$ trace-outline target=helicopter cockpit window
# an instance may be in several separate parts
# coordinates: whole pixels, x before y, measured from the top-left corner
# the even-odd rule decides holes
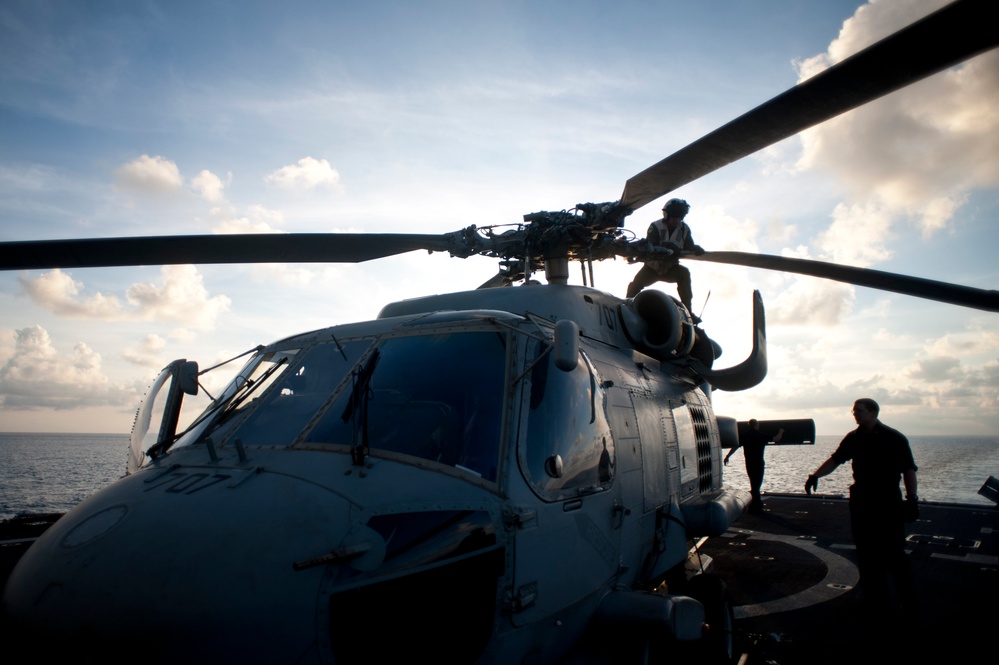
[[[234,414],[243,411],[253,403],[251,399],[257,399],[263,395],[267,388],[277,377],[282,369],[286,369],[297,353],[297,349],[266,353],[253,359],[227,386],[215,402],[221,405],[224,414]]]
[[[356,391],[345,388],[305,439],[305,443],[355,445],[365,429],[369,451],[374,455],[379,451],[421,458],[458,468],[494,482],[497,476],[501,417],[505,382],[506,334],[501,331],[434,334],[386,339],[363,364],[367,390],[362,390],[365,403],[358,408]]]
[[[569,372],[556,369],[552,353],[536,364],[531,372],[530,400],[526,436],[520,456],[522,468],[533,488],[544,498],[554,499],[578,496],[608,486],[613,478],[615,451],[605,413],[604,394],[595,371],[581,352],[576,368]]]
[[[223,443],[231,433],[233,429],[241,424],[243,416],[253,407],[259,404],[259,399],[267,394],[268,389],[288,368],[298,353],[299,349],[288,349],[255,355],[239,372],[179,439],[174,449],[212,437],[217,443]]]
[[[370,338],[345,342],[334,341],[316,345],[303,352],[296,362],[280,374],[274,389],[267,394],[266,399],[240,426],[235,436],[240,438],[243,445],[288,445],[294,442],[324,404],[328,401],[339,386],[349,379],[350,371],[372,344]]]

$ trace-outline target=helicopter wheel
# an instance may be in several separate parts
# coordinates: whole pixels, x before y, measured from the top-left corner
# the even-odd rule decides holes
[[[725,584],[719,577],[707,574],[700,574],[690,580],[684,593],[699,602],[705,607],[705,618],[710,630],[708,635],[694,647],[701,655],[704,662],[711,663],[732,663],[735,655],[734,615]]]

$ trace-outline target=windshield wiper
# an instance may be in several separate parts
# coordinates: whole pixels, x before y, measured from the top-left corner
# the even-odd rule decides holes
[[[250,377],[246,378],[241,391],[235,391],[229,399],[218,406],[216,411],[220,406],[223,410],[217,424],[224,422],[259,386],[267,383],[267,379],[289,360],[286,355],[275,362],[267,369],[255,380]]]
[[[360,415],[359,419],[354,419],[353,436],[351,448],[351,457],[354,464],[362,465],[369,448],[368,429],[368,404],[370,399],[369,386],[380,355],[377,348],[362,368],[353,372],[352,377],[353,385],[350,397],[341,417],[343,422],[346,423],[351,420],[357,411]]]

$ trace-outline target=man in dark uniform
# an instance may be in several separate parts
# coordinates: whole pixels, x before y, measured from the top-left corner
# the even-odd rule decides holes
[[[765,469],[764,454],[766,445],[770,442],[779,443],[784,433],[783,427],[772,437],[761,432],[759,422],[755,419],[750,419],[749,428],[744,434],[740,434],[738,444],[724,457],[724,463],[727,465],[732,455],[741,447],[744,451],[745,465],[750,484],[752,500],[747,511],[754,514],[762,514],[764,510],[761,495],[761,488]]]
[[[842,463],[852,459],[854,482],[850,489],[850,504],[851,525],[857,553],[861,587],[867,609],[877,612],[891,607],[891,582],[903,609],[914,611],[916,598],[910,567],[904,551],[905,535],[904,522],[911,522],[918,518],[917,468],[906,436],[878,421],[879,405],[873,400],[866,398],[855,401],[853,412],[858,428],[847,435],[833,454],[805,482],[806,493],[817,490],[817,479],[830,473]],[[904,503],[899,488],[900,477],[904,483],[906,496]]]
[[[689,270],[679,264],[679,251],[690,251],[699,255],[705,251],[693,241],[690,228],[683,220],[691,208],[685,200],[675,198],[667,201],[662,211],[663,219],[654,221],[649,227],[646,238],[651,245],[673,250],[674,254],[664,258],[651,259],[646,262],[628,287],[627,298],[635,297],[644,288],[658,281],[663,281],[677,284],[677,290],[681,301],[692,315],[692,290]]]

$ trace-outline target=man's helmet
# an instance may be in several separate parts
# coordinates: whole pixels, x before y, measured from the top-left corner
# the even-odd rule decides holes
[[[673,217],[684,218],[689,211],[690,206],[684,199],[672,198],[664,205],[663,210],[669,216]]]

